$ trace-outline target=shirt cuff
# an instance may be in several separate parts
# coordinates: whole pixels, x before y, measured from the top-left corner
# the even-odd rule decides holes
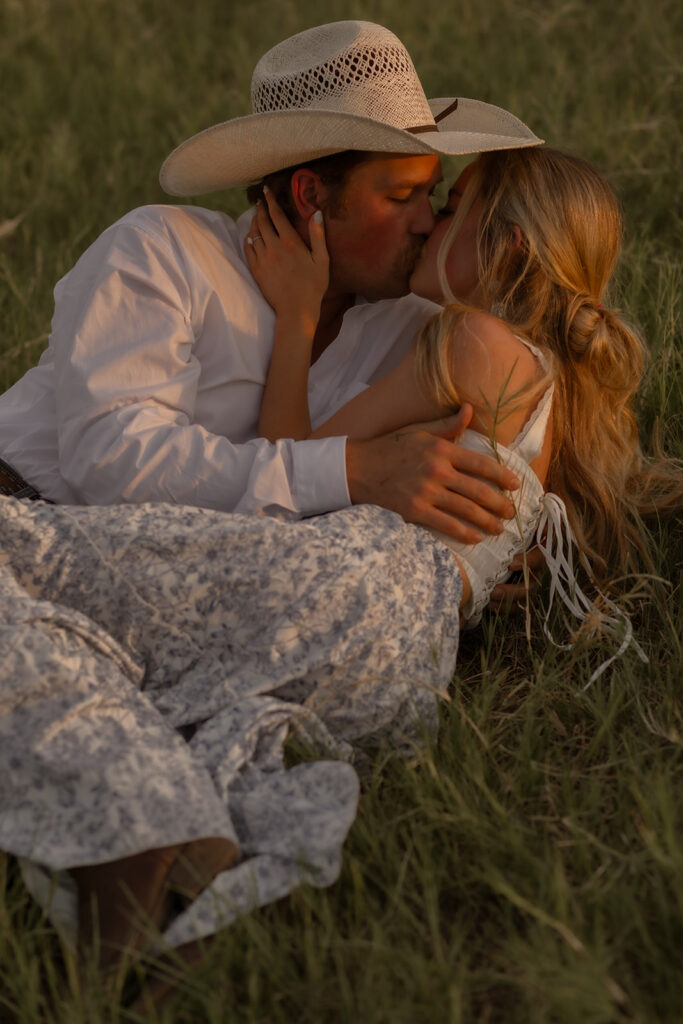
[[[346,476],[346,437],[332,437],[328,438],[302,441],[293,444],[295,494],[295,503],[301,514],[306,516],[333,511],[349,506],[351,502]]]

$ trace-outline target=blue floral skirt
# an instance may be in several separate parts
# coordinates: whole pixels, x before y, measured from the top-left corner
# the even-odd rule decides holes
[[[355,814],[359,786],[352,761],[364,747],[387,741],[402,753],[415,750],[426,729],[436,728],[438,701],[452,679],[457,651],[461,579],[449,550],[426,532],[377,507],[361,506],[295,523],[168,505],[70,507],[0,498],[0,847],[24,859],[26,881],[70,936],[74,926],[74,902],[68,875],[55,885],[53,872],[206,836],[223,836],[237,842],[244,857],[169,925],[165,938],[172,946],[215,931],[246,910],[284,895],[302,879],[325,886],[338,876],[341,845]],[[295,729],[322,752],[320,760],[284,769],[283,740]]]

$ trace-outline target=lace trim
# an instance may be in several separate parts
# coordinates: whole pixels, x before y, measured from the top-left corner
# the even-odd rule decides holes
[[[500,571],[496,574],[482,578],[471,562],[463,559],[465,569],[467,573],[471,588],[471,594],[461,611],[464,629],[474,629],[481,621],[483,612],[489,601],[491,592],[496,584],[501,582],[509,576],[509,565],[514,557],[528,546],[518,538],[512,537],[506,549],[500,551]]]

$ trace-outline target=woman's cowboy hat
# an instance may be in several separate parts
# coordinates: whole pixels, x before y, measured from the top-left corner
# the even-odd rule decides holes
[[[378,25],[354,20],[318,26],[287,39],[262,56],[252,76],[252,114],[210,127],[182,143],[164,162],[159,176],[163,189],[173,195],[195,195],[252,183],[273,172],[345,150],[362,150],[410,155],[459,154],[539,145],[542,141],[522,122],[501,108],[475,100],[454,98],[427,100],[408,52],[395,34]]]

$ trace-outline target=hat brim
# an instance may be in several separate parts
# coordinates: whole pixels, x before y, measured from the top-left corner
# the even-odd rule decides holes
[[[160,171],[160,183],[167,193],[180,196],[199,195],[252,183],[273,172],[347,150],[360,150],[408,155],[460,155],[493,150],[537,146],[543,143],[524,123],[502,108],[475,100],[459,98],[456,108],[438,123],[437,129],[416,134],[367,117],[322,109],[293,110],[253,114],[210,127],[182,143],[166,159]],[[441,98],[428,101],[435,117],[456,101],[450,98]]]

